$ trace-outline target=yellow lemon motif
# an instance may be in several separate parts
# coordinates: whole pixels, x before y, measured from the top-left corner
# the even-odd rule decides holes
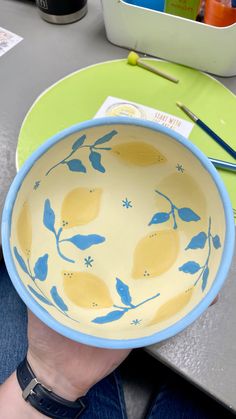
[[[26,200],[23,205],[18,218],[17,223],[17,234],[19,243],[21,250],[27,258],[30,256],[32,240],[32,228],[31,217],[30,208],[28,203]]]
[[[99,210],[100,206],[100,202],[102,190],[99,188],[92,189],[79,187],[69,192],[64,199],[62,206],[61,213],[61,218],[62,224],[64,228],[70,228],[75,226],[87,224],[88,223],[97,217]]]
[[[166,161],[166,158],[160,153],[158,149],[151,145],[143,142],[134,141],[132,142],[123,143],[113,146],[112,152],[127,163],[139,166],[148,166],[164,162]]]
[[[169,319],[178,313],[185,308],[191,299],[193,292],[193,288],[191,288],[191,289],[182,293],[171,299],[162,305],[157,311],[154,317],[149,324],[149,325],[153,325],[157,323],[162,322]]]
[[[98,277],[94,275],[87,272],[77,272],[63,271],[63,281],[64,289],[65,293],[70,300],[79,307],[86,308],[94,309],[111,307],[113,304],[109,291],[105,283]]]
[[[165,272],[172,266],[176,259],[178,254],[179,248],[179,239],[178,234],[176,230],[164,230],[155,232],[143,238],[137,245],[134,254],[134,261],[133,265],[132,276],[134,279],[155,277]]]

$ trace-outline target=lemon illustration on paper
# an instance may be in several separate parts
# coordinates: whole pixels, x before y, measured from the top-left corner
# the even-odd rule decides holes
[[[93,189],[78,187],[69,192],[64,199],[61,210],[61,218],[62,224],[64,228],[70,228],[76,226],[83,225],[88,223],[96,218],[99,212],[102,189],[98,188]]]
[[[64,291],[67,297],[76,305],[83,308],[104,308],[111,307],[113,303],[110,293],[107,286],[102,279],[90,273],[86,272],[77,272],[63,271],[63,281]]]
[[[177,230],[162,230],[160,231],[156,231],[141,239],[137,245],[134,252],[132,275],[133,279],[148,278],[152,278],[160,275],[167,271],[173,264],[176,261],[179,250],[179,238]]]
[[[148,166],[165,162],[166,160],[165,156],[161,153],[160,153],[158,149],[150,144],[143,142],[135,141],[131,141],[133,142],[129,142],[118,144],[112,147],[112,151],[115,155],[125,162],[133,165],[142,166]]]
[[[29,205],[27,201],[25,201],[20,212],[17,222],[17,234],[19,243],[21,250],[27,258],[30,256],[32,240],[32,225],[30,209]]]
[[[116,103],[110,106],[106,111],[106,115],[109,116],[124,116],[136,118],[140,118],[145,119],[146,117],[145,113],[142,108],[136,105],[129,103],[124,103]]]
[[[190,301],[193,294],[193,288],[191,288],[191,289],[180,294],[175,297],[174,297],[162,305],[161,306],[157,311],[155,315],[149,324],[150,325],[152,325],[163,321],[168,320],[175,315],[185,308]]]

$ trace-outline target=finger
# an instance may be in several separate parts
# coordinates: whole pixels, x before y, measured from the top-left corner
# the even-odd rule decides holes
[[[217,295],[215,299],[214,299],[210,305],[211,306],[215,304],[218,300],[219,299],[219,295]]]
[[[48,334],[49,334],[52,336],[57,334],[54,330],[50,328],[36,316],[35,316],[33,312],[28,309],[28,334],[29,336],[37,334],[37,336]]]

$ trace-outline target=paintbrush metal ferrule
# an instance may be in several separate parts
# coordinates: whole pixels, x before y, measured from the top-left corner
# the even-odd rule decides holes
[[[182,103],[178,102],[176,102],[177,106],[186,113],[189,117],[191,119],[195,122],[197,122],[197,121],[199,118],[184,105]]]
[[[235,173],[236,171],[236,164],[234,163],[228,162],[221,160],[216,159],[209,157],[208,157],[213,164],[217,169],[221,169],[233,172]]]

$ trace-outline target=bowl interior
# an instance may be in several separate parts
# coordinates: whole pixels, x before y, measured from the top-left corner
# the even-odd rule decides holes
[[[24,292],[25,302],[34,299],[38,309],[52,317],[60,324],[76,332],[80,341],[80,334],[123,341],[153,335],[176,323],[194,309],[210,289],[220,266],[225,237],[225,213],[220,195],[212,176],[193,152],[166,132],[159,132],[149,127],[129,124],[112,124],[93,126],[73,133],[58,141],[39,157],[27,174],[18,190],[12,213],[10,245],[14,263]]]

